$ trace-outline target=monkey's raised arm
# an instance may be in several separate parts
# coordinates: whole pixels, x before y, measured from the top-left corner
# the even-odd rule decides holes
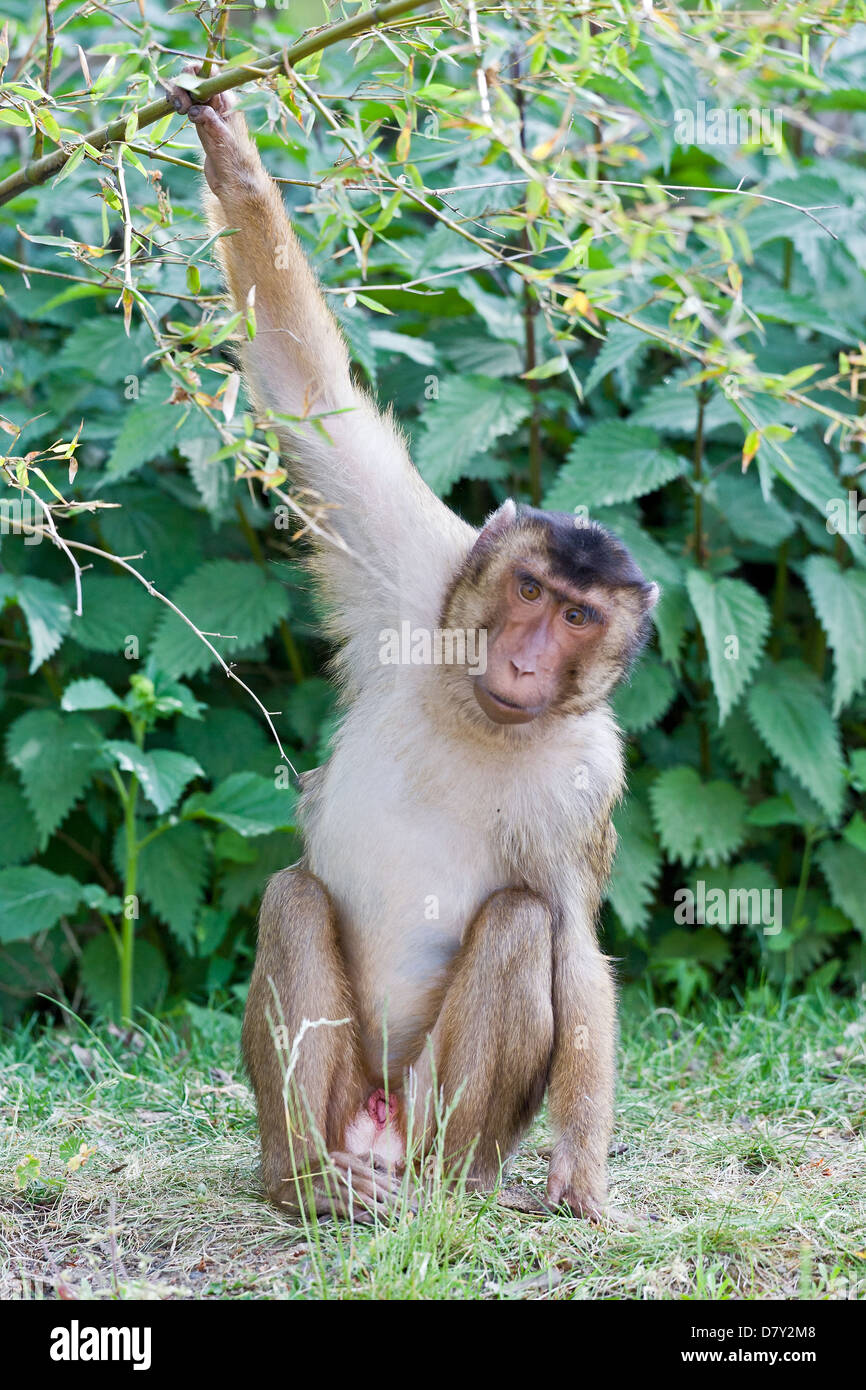
[[[241,309],[255,286],[256,335],[241,351],[246,378],[257,409],[304,417],[321,416],[328,438],[311,422],[279,430],[296,483],[315,491],[329,507],[325,525],[346,543],[352,558],[335,546],[323,547],[319,567],[334,605],[337,630],[347,637],[357,633],[355,614],[361,611],[375,623],[400,613],[421,618],[426,606],[431,622],[448,578],[476,535],[434,496],[412,465],[397,428],[352,381],[345,344],[289,222],[278,187],[265,171],[242,115],[223,94],[202,107],[181,88],[171,90],[177,109],[188,112],[205,150],[206,210],[211,230],[236,229],[218,240],[218,253],[234,304]]]

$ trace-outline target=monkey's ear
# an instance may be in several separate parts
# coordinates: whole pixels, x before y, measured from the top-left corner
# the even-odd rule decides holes
[[[645,612],[649,613],[656,605],[660,597],[660,588],[658,584],[654,582],[648,582],[645,586],[643,592],[643,603]]]
[[[481,565],[508,531],[517,523],[517,510],[514,501],[509,498],[488,518],[475,543],[469,556],[469,565]]]

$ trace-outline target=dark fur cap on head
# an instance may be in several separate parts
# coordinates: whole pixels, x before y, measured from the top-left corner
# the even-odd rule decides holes
[[[615,535],[597,522],[580,520],[568,513],[543,510],[524,504],[516,505],[509,499],[489,518],[469,556],[467,569],[477,577],[493,553],[501,547],[507,536],[516,537],[523,533],[531,540],[542,545],[549,564],[554,573],[579,590],[596,584],[608,589],[627,588],[646,598],[648,608],[653,606],[658,587],[647,581],[626,547]]]
[[[540,528],[544,534],[549,562],[555,573],[577,588],[584,588],[594,584],[613,589],[625,587],[648,591],[653,587],[646,580],[625,545],[612,533],[596,522],[579,520],[567,513],[547,511],[522,504],[515,509],[515,524],[519,527]]]

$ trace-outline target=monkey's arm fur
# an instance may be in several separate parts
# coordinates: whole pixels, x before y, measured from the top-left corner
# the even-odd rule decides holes
[[[256,336],[241,349],[245,376],[258,409],[301,418],[279,431],[297,482],[325,501],[324,526],[345,541],[349,554],[334,545],[321,549],[317,566],[331,603],[335,635],[345,639],[355,635],[357,614],[364,614],[367,630],[395,614],[397,607],[412,610],[412,588],[419,583],[428,594],[432,583],[475,536],[433,493],[412,465],[399,430],[352,381],[346,345],[288,219],[278,187],[265,170],[242,115],[226,101],[198,109],[197,126],[207,144],[205,209],[212,232],[232,230],[218,239],[217,250],[234,304],[242,307],[255,286]],[[231,141],[230,157],[220,161],[219,151]]]

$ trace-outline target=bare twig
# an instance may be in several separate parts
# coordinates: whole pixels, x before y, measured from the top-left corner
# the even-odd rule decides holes
[[[59,0],[44,0],[45,10],[45,27],[46,51],[43,72],[42,85],[46,95],[49,93],[55,41],[54,18],[54,10]],[[33,156],[36,161],[42,156],[44,140],[42,129],[38,127],[34,138]]]

